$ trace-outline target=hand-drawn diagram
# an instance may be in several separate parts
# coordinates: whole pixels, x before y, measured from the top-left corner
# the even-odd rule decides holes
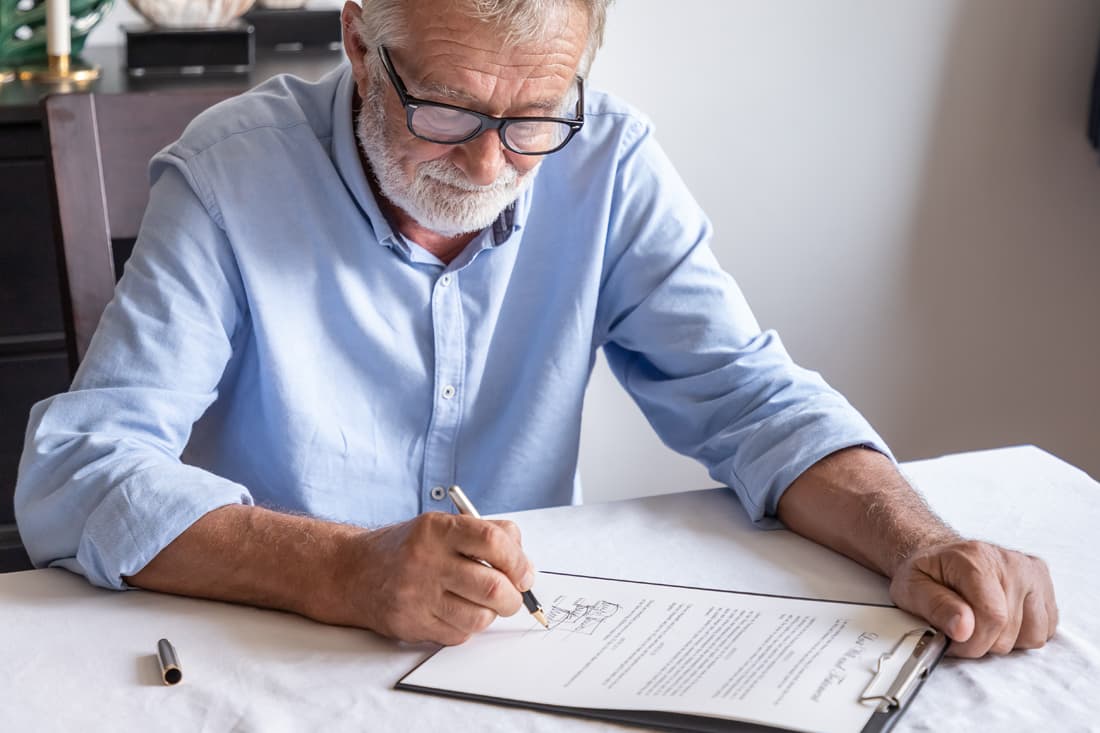
[[[591,601],[585,598],[579,598],[574,601],[572,607],[568,607],[567,598],[559,597],[555,601],[548,614],[549,628],[553,630],[560,630],[589,635],[593,635],[603,622],[617,613],[621,609],[618,604],[603,600]]]

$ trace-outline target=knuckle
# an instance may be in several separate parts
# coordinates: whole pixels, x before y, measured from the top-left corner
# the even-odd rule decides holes
[[[434,528],[436,521],[430,513],[420,515],[412,520],[409,527],[408,538],[409,545],[416,546],[423,544],[434,534]]]
[[[977,625],[985,628],[991,633],[999,634],[1007,625],[1010,619],[1007,610],[1000,606],[986,603],[974,607],[975,612],[977,619]]]
[[[1033,577],[1037,579],[1037,585],[1053,589],[1053,584],[1051,578],[1049,565],[1043,558],[1035,556],[1027,556],[1030,563],[1030,569]]]
[[[485,547],[491,550],[495,550],[501,545],[503,530],[495,524],[484,522],[478,527],[478,539]]]
[[[453,523],[453,516],[439,512],[428,512],[423,514],[419,515],[418,519],[423,531],[434,535],[446,532]]]
[[[501,529],[514,539],[518,541],[522,535],[517,524],[509,520],[499,520],[498,525]]]
[[[954,548],[953,558],[975,572],[981,572],[989,565],[990,557],[990,547],[985,543],[975,540],[967,540]]]
[[[497,572],[486,573],[483,591],[485,597],[491,601],[496,601],[501,599],[505,591],[505,581],[504,576]]]

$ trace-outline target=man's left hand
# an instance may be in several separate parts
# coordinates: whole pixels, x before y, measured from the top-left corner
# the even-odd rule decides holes
[[[926,619],[953,640],[949,655],[976,658],[989,653],[1006,654],[1015,649],[1039,648],[1053,636],[1058,620],[1058,613],[1052,581],[1046,564],[1039,558],[979,541],[956,541],[936,545],[917,552],[897,567],[890,586],[891,597],[898,606]]]

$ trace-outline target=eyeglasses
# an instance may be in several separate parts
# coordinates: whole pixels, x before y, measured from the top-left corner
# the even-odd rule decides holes
[[[582,77],[577,76],[578,94],[575,119],[551,117],[495,117],[457,106],[423,100],[409,95],[405,85],[396,72],[387,50],[379,45],[379,55],[391,82],[406,112],[407,127],[415,137],[438,144],[461,144],[474,139],[486,130],[496,129],[504,147],[515,153],[525,155],[544,155],[561,150],[584,125],[584,86]]]

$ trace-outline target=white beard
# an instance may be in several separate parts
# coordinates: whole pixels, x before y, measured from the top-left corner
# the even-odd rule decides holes
[[[455,165],[441,159],[418,164],[413,179],[408,180],[394,152],[387,131],[383,101],[377,91],[379,85],[376,79],[371,91],[363,101],[356,127],[359,143],[371,166],[382,194],[424,228],[443,236],[450,237],[482,230],[487,227],[530,186],[541,162],[523,175],[507,160],[498,179],[486,187],[471,183]]]

